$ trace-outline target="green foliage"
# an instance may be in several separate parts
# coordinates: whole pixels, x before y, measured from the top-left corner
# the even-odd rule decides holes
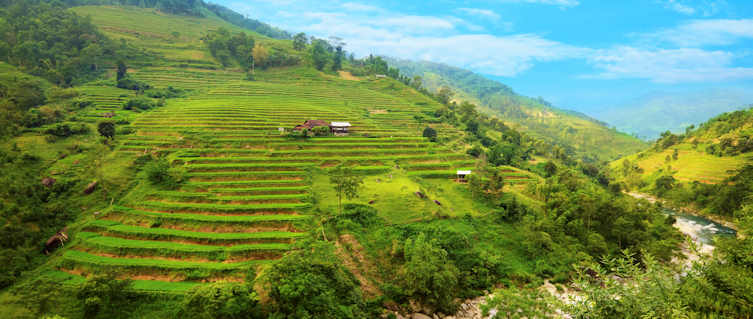
[[[136,80],[127,75],[116,81],[117,82],[116,86],[119,88],[125,89],[127,90],[142,91],[150,89],[151,87],[150,85],[144,82]]]
[[[423,131],[422,136],[429,139],[430,141],[435,142],[437,137],[437,133],[436,130],[431,127],[427,126]]]
[[[359,195],[359,191],[363,184],[363,177],[354,173],[352,169],[348,167],[339,166],[329,171],[330,178],[330,182],[333,186],[338,198],[338,205],[342,214],[342,200],[343,196],[349,199],[357,198]]]
[[[143,97],[138,97],[130,99],[124,103],[123,108],[125,110],[139,110],[144,111],[155,108],[159,105],[151,100],[151,99]]]
[[[481,307],[484,316],[488,316],[494,313],[491,319],[501,319],[505,318],[509,319],[538,318],[561,318],[555,311],[561,306],[561,302],[552,296],[547,292],[540,289],[510,287],[496,290],[492,296],[487,298],[485,302]]]
[[[147,163],[143,169],[149,182],[155,185],[161,186],[168,189],[176,189],[185,181],[181,170],[172,168],[169,162],[163,158],[158,158]]]
[[[116,80],[119,82],[127,76],[127,67],[124,62],[125,61],[119,60],[117,63],[117,67]]]
[[[436,239],[428,239],[425,233],[421,233],[416,236],[407,240],[404,246],[404,257],[406,261],[400,273],[400,279],[401,285],[407,294],[417,299],[422,303],[444,312],[453,312],[456,306],[454,300],[458,292],[456,288],[458,284],[459,271],[449,259],[447,251],[440,247]]]
[[[172,86],[168,86],[167,88],[161,89],[149,89],[144,92],[145,95],[151,98],[162,99],[166,99],[183,97],[186,95],[186,91],[182,89],[176,88]]]
[[[311,131],[311,133],[314,135],[312,136],[322,137],[331,136],[332,134],[332,132],[329,127],[319,126],[321,127],[314,127]]]
[[[115,123],[110,121],[102,121],[104,122],[99,122],[97,128],[99,134],[103,137],[110,139],[114,138],[116,130],[115,127]]]
[[[579,268],[578,275],[575,285],[582,292],[583,298],[576,302],[568,305],[567,310],[577,318],[687,318],[688,312],[688,307],[679,289],[679,281],[675,280],[670,270],[653,259],[650,254],[644,254],[641,261],[642,267],[636,262],[631,254],[624,252],[622,257],[604,258],[600,264],[592,264],[586,267]],[[627,285],[623,280],[629,281]]]
[[[180,315],[188,318],[205,319],[218,318],[216,319],[264,318],[260,307],[258,295],[254,291],[251,284],[223,283],[214,283],[196,287],[190,292],[184,298]]]
[[[308,44],[308,38],[305,33],[299,33],[294,36],[293,41],[293,48],[298,51],[302,51],[305,50]]]
[[[103,35],[94,27],[89,19],[80,17],[74,13],[65,9],[59,2],[30,1],[12,0],[0,14],[2,21],[0,27],[6,35],[0,42],[0,58],[32,74],[43,77],[61,86],[68,86],[82,82],[100,74],[121,48],[117,46]]]
[[[130,280],[117,280],[115,274],[107,274],[103,275],[96,275],[89,278],[76,289],[76,298],[83,304],[84,312],[84,318],[106,318],[111,317],[115,314],[119,314],[128,310],[123,307],[128,301],[129,297],[129,289],[132,283]]]
[[[76,135],[86,134],[90,132],[90,129],[88,125],[81,123],[60,123],[46,129],[45,129],[44,133],[52,136],[60,138],[64,138]]]
[[[247,70],[251,68],[251,64],[253,59],[252,50],[255,45],[255,40],[251,37],[242,32],[232,35],[228,29],[220,28],[221,29],[209,33],[202,39],[212,55],[225,67],[230,66],[233,60],[243,68]]]
[[[361,294],[357,281],[351,273],[347,271],[334,253],[334,247],[328,243],[314,243],[309,246],[286,255],[263,274],[261,279],[264,284],[270,299],[270,318],[365,318],[375,316],[367,308]]]
[[[324,40],[318,39],[312,40],[311,50],[311,55],[314,65],[317,70],[323,70],[326,65],[330,55],[328,51],[329,46]]]

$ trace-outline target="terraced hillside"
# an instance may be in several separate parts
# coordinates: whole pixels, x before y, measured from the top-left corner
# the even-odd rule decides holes
[[[331,189],[325,170],[340,163],[350,166],[359,174],[370,175],[366,187],[403,181],[394,191],[398,201],[391,204],[410,206],[411,202],[424,203],[412,194],[420,187],[419,178],[436,178],[449,187],[460,187],[451,181],[457,169],[474,167],[475,161],[463,153],[459,144],[450,143],[440,146],[421,137],[422,127],[411,115],[439,107],[435,102],[390,79],[344,80],[301,67],[271,70],[262,74],[253,82],[241,80],[242,74],[191,69],[149,68],[134,70],[134,75],[158,87],[170,86],[194,90],[189,97],[169,100],[167,106],[133,116],[131,127],[136,133],[119,138],[119,155],[135,159],[145,154],[161,154],[185,170],[188,181],[177,190],[160,190],[144,182],[105,214],[86,224],[76,237],[76,244],[64,252],[57,268],[71,274],[86,274],[115,270],[124,277],[165,282],[164,290],[176,288],[167,282],[242,281],[248,268],[270,263],[292,247],[295,240],[306,236],[315,216],[311,207],[321,207],[322,194],[312,194],[312,188]],[[278,128],[288,130],[308,119],[349,122],[353,125],[350,135],[303,139],[290,137]],[[471,198],[444,191],[443,208],[455,214],[479,212],[454,209],[468,206]],[[439,134],[458,143],[463,133],[450,126],[436,124]],[[534,181],[530,176],[510,167],[506,172],[512,184]],[[395,222],[408,222],[416,215],[386,216]],[[368,196],[386,193],[371,189]]]

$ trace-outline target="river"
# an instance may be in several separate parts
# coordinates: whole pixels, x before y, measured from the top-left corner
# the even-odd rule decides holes
[[[684,234],[688,236],[695,242],[698,247],[700,252],[707,253],[713,251],[715,238],[728,237],[735,237],[737,232],[733,229],[704,217],[683,212],[667,208],[662,209],[665,214],[675,217],[674,227]],[[639,193],[627,193],[633,197],[647,200],[652,203],[656,203],[657,199],[650,195]]]

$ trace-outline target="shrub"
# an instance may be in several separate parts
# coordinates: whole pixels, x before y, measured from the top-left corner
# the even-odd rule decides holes
[[[144,82],[138,81],[127,76],[117,81],[117,87],[120,88],[129,90],[142,91],[147,90],[151,88],[150,85]]]
[[[147,98],[142,97],[138,97],[129,100],[124,104],[123,109],[128,110],[148,110],[153,108],[157,106],[154,102]]]
[[[315,136],[330,136],[332,133],[329,127],[319,126],[321,127],[314,127],[311,131],[311,133]]]
[[[108,314],[111,316],[124,310],[122,306],[129,300],[128,289],[131,285],[131,281],[128,280],[118,281],[112,273],[107,275],[97,276],[88,279],[80,285],[75,296],[84,304],[84,318],[94,318],[102,314]]]
[[[144,167],[144,170],[147,176],[147,179],[154,185],[162,186],[166,188],[173,189],[177,188],[183,181],[183,173],[179,170],[171,169],[169,162],[163,158],[162,158],[148,162]]]
[[[114,137],[115,135],[115,124],[112,122],[108,121],[104,121],[99,123],[97,129],[99,134],[104,137],[110,139]]]
[[[432,128],[427,126],[424,130],[423,133],[423,137],[425,137],[429,139],[430,141],[435,142],[436,140],[437,134],[436,130]]]
[[[209,319],[214,318],[222,319],[249,318],[264,318],[260,307],[258,295],[253,291],[253,287],[249,285],[217,283],[206,285],[202,285],[194,289],[184,297],[180,314],[182,317],[191,318],[205,318]]]
[[[163,99],[176,98],[185,96],[185,91],[181,89],[172,87],[173,86],[169,86],[164,89],[150,89],[145,91],[145,95],[152,98]]]
[[[474,146],[466,151],[466,155],[467,154],[471,156],[477,158],[483,153],[483,149],[478,145],[474,145]]]
[[[352,274],[345,269],[339,259],[334,253],[333,246],[329,243],[315,243],[305,248],[286,255],[263,275],[262,281],[269,294],[270,304],[270,318],[368,318],[378,317],[378,314],[370,313],[367,309],[356,280]]]
[[[52,136],[57,137],[63,138],[68,137],[75,135],[88,133],[90,130],[88,126],[84,124],[78,123],[60,123],[46,129],[44,133]]]

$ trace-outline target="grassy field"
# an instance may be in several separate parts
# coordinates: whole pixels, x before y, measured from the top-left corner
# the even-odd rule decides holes
[[[683,182],[697,182],[714,184],[720,182],[731,175],[733,171],[751,161],[751,156],[747,154],[740,155],[732,157],[720,157],[709,154],[703,151],[704,147],[701,145],[695,147],[691,144],[680,144],[669,148],[661,152],[649,152],[644,155],[635,154],[624,158],[636,164],[645,171],[642,175],[646,178],[653,175],[660,170],[668,171],[670,168],[675,178]],[[622,165],[623,159],[612,162],[609,166],[614,170],[619,170]],[[677,160],[671,159],[675,149],[679,150]]]

